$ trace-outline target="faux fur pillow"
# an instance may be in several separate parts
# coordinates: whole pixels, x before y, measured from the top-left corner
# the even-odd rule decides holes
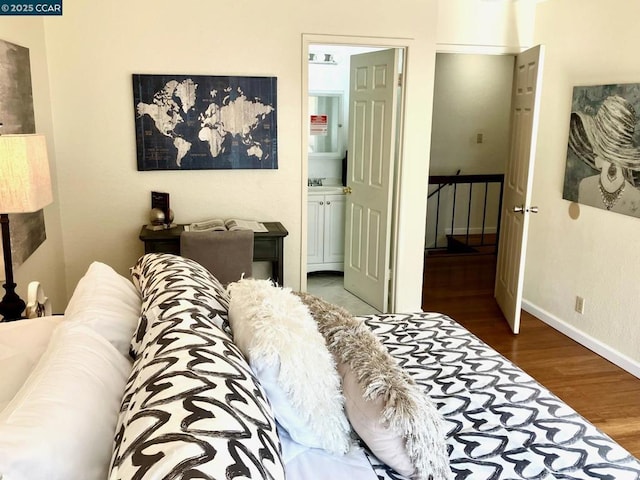
[[[235,343],[246,356],[252,369],[262,384],[272,405],[276,420],[297,443],[339,454],[345,454],[351,447],[351,430],[344,412],[344,399],[341,392],[340,380],[333,357],[329,352],[326,344],[307,308],[290,290],[276,287],[269,280],[244,279],[227,286],[230,296],[229,319]]]
[[[385,348],[363,322],[352,317],[346,310],[307,293],[298,293],[303,302],[307,305],[338,364],[338,368],[343,378],[343,385],[347,415],[354,429],[376,457],[401,474],[414,479],[427,480],[428,479],[441,480],[451,478],[442,417],[428,397],[395,361]]]

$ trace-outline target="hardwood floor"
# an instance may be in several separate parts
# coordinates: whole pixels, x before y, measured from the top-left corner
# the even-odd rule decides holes
[[[493,297],[495,273],[495,255],[426,255],[422,305],[424,311],[434,311],[447,314],[521,368],[550,390],[584,417],[614,439],[635,456],[640,458],[640,380],[562,334],[523,310],[520,335],[513,335]]]

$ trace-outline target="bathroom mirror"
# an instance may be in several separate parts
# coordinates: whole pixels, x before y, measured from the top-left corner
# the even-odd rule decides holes
[[[310,117],[309,155],[328,156],[338,156],[343,155],[342,136],[342,117],[343,113],[342,108],[342,93],[309,93],[309,104],[308,109]]]

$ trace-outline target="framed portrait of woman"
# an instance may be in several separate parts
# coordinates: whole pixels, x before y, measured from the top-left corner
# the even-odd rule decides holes
[[[637,126],[639,118],[636,113],[640,107],[640,84],[613,84],[607,85],[574,87],[570,120],[566,165],[563,192],[563,198],[572,201],[613,212],[640,217],[640,130]]]

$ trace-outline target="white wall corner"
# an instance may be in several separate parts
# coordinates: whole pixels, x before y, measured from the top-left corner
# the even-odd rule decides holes
[[[557,317],[527,300],[523,298],[522,307],[524,310],[565,335],[604,358],[638,378],[640,378],[640,363],[621,353],[609,346],[577,329],[563,320]]]

